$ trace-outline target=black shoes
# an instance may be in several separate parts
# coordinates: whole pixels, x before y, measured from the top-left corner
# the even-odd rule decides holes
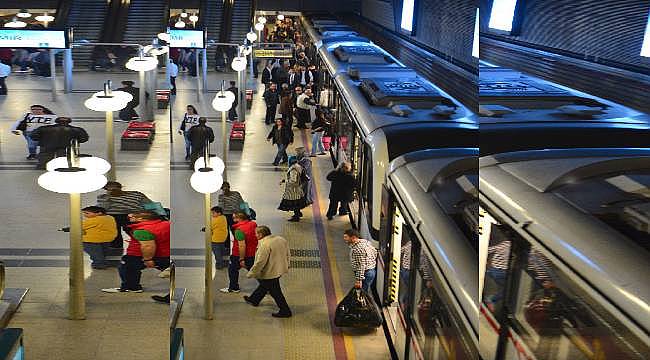
[[[290,222],[298,222],[300,221],[300,217],[292,216],[294,217],[292,217],[289,219],[287,220]]]
[[[292,313],[286,313],[279,312],[275,313],[272,313],[272,317],[279,318],[288,318],[292,317]]]
[[[160,303],[164,303],[169,304],[170,302],[170,295],[168,294],[164,296],[154,295],[150,297],[155,301]]]
[[[29,160],[35,160],[37,159],[37,155],[33,154],[31,154],[27,156],[26,159]]]
[[[260,305],[255,303],[250,299],[250,297],[248,296],[243,296],[244,299],[246,303],[250,304],[252,306],[257,307]]]

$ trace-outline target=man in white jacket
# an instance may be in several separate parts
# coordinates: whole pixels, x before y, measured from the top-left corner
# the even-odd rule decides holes
[[[263,298],[270,293],[280,310],[276,313],[271,314],[273,317],[284,318],[292,317],[292,313],[282,292],[279,281],[280,277],[288,272],[290,251],[287,240],[279,236],[271,235],[270,229],[266,226],[258,226],[256,229],[256,235],[259,241],[254,263],[247,275],[248,278],[256,278],[260,284],[250,296],[244,296],[244,300],[251,305],[257,307]]]
[[[1,61],[0,62],[0,95],[7,95],[8,90],[6,84],[6,78],[10,75],[11,71],[11,67]]]

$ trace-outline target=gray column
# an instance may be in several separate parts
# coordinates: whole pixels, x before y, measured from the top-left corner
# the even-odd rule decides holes
[[[147,112],[146,99],[146,94],[145,92],[147,88],[146,83],[146,79],[145,72],[143,71],[139,71],[139,103],[140,101],[139,108],[139,114],[142,120],[147,117],[146,116]]]
[[[65,49],[64,52],[63,70],[64,80],[64,93],[68,93],[72,92],[73,83],[72,80],[73,61],[72,54],[72,49]]]
[[[201,82],[200,70],[199,65],[199,59],[200,49],[196,49],[195,63],[197,76],[196,77],[196,84],[197,102],[200,102],[201,95],[200,97],[201,92],[200,88]]]
[[[56,90],[57,92],[56,83],[56,64],[55,53],[55,49],[50,49],[49,52],[50,61],[51,79],[51,83],[52,101],[56,101]]]
[[[202,75],[203,89],[203,93],[208,93],[208,82],[207,73],[208,69],[207,56],[207,47],[206,49],[202,49]]]

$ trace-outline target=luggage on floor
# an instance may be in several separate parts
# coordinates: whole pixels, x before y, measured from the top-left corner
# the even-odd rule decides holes
[[[352,288],[346,296],[338,305],[335,314],[335,325],[339,327],[374,328],[381,326],[382,322],[382,318],[378,308],[371,296],[362,289]]]

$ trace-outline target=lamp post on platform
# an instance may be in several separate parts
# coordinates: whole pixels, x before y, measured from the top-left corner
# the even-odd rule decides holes
[[[233,105],[235,99],[235,95],[232,92],[224,90],[224,85],[225,81],[222,80],[222,84],[221,89],[216,95],[212,102],[212,106],[216,111],[220,111],[222,114],[222,130],[221,128],[222,136],[222,156],[223,164],[227,163],[228,153],[228,141],[226,115]],[[223,176],[224,181],[227,181],[227,171],[224,164]]]

